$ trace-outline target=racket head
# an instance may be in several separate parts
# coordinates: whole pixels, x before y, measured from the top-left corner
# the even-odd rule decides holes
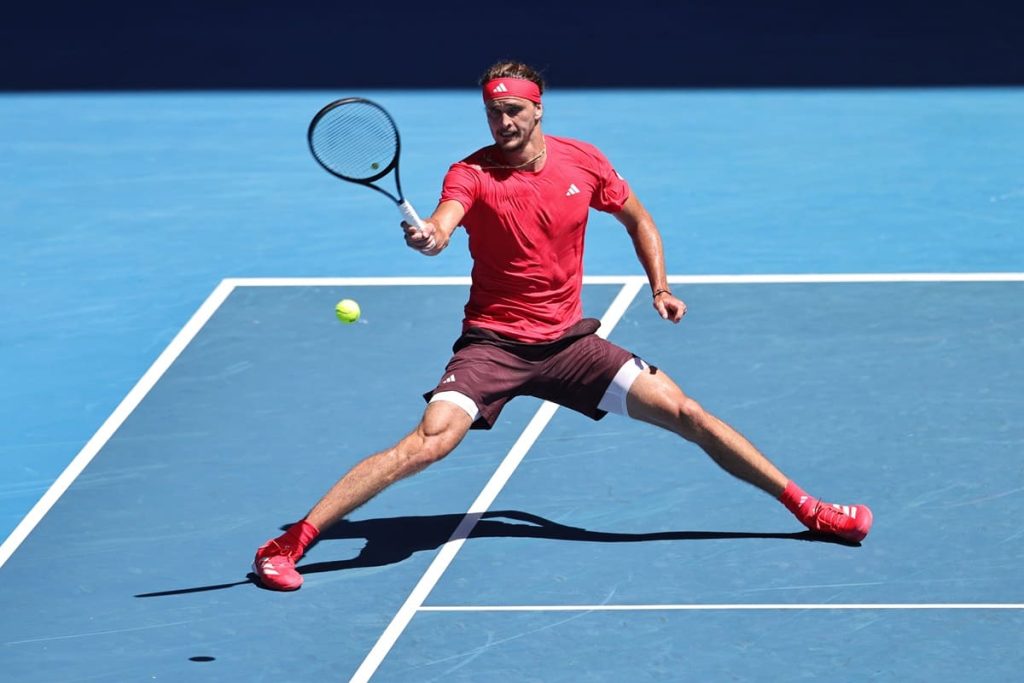
[[[398,166],[401,144],[397,126],[388,112],[378,104],[368,99],[357,97],[350,97],[336,100],[323,107],[311,120],[307,133],[309,148],[315,160],[328,172],[347,181],[363,184],[369,184],[385,176]]]

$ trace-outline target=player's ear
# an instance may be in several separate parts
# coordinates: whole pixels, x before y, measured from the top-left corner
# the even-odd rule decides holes
[[[543,112],[543,106],[540,104],[536,104],[535,107],[534,119],[539,121],[542,116]]]

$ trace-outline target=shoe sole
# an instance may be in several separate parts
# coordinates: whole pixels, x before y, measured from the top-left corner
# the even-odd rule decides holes
[[[251,567],[253,575],[257,578],[258,584],[267,589],[283,592],[290,592],[298,589],[303,585],[301,580],[293,586],[289,585],[272,584],[267,581],[266,578],[259,573],[256,563],[254,562]]]

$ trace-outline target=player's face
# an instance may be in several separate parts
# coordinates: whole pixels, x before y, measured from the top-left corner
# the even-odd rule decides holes
[[[493,138],[502,151],[508,153],[523,150],[529,142],[540,121],[543,107],[523,98],[502,98],[486,103],[487,119]]]

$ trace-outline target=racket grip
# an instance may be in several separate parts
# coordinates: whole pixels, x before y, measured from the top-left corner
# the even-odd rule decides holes
[[[398,206],[400,212],[407,223],[421,229],[424,227],[424,223],[410,203],[406,200],[403,200]]]

